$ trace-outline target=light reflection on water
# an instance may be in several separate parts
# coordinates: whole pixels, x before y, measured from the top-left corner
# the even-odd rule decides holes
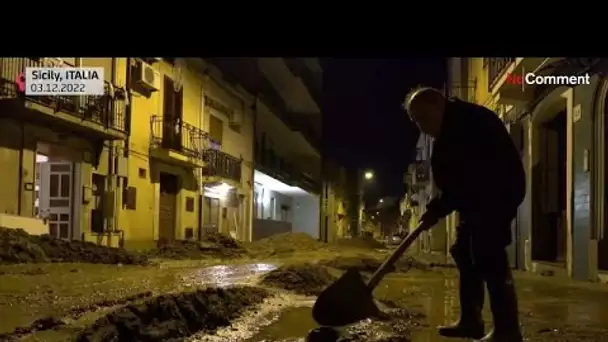
[[[221,287],[237,284],[246,284],[251,282],[252,280],[261,275],[277,268],[278,265],[262,263],[258,263],[254,264],[221,265],[204,268],[194,275],[200,282]]]

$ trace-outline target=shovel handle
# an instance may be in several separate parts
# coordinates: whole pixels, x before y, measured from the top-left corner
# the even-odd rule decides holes
[[[384,277],[388,272],[388,271],[403,254],[412,244],[417,238],[421,233],[427,229],[427,227],[424,222],[423,222],[418,225],[419,226],[403,240],[396,249],[383,263],[376,271],[372,276],[367,285],[368,289],[372,291]]]

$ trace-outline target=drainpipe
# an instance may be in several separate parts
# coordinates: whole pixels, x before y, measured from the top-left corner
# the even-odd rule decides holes
[[[18,181],[17,185],[18,189],[17,202],[18,200],[17,207],[17,215],[21,215],[22,213],[23,184],[23,174],[24,170],[23,168],[24,154],[24,150],[26,141],[25,134],[25,125],[24,121],[20,121],[20,132],[21,136],[20,139],[21,143],[20,144],[19,154],[18,177]]]
[[[114,149],[115,145],[113,141],[109,139],[108,144],[108,180],[107,178],[108,190],[110,191],[114,190],[114,195],[112,199],[113,201],[112,205],[114,209],[113,212],[113,216],[111,220],[107,221],[106,230],[108,233],[108,244],[111,245],[111,240],[112,232],[116,230],[117,216],[116,207],[117,209],[117,181],[115,178],[115,153]],[[110,81],[113,86],[116,81],[116,69],[117,65],[116,58],[112,58],[111,77]],[[114,113],[108,113],[111,115]]]
[[[198,208],[199,208],[198,219],[199,228],[198,231],[198,236],[199,242],[202,238],[203,232],[204,231],[203,226],[204,219],[203,215],[203,211],[204,191],[205,185],[203,182],[203,172],[202,168],[197,169],[198,175],[200,181],[199,188],[200,195]],[[206,73],[206,68],[203,73],[204,74],[203,81],[203,86],[201,90],[201,111],[198,120],[199,127],[202,131],[204,126],[205,106],[205,89],[208,85]],[[203,137],[203,149],[202,153],[205,153],[205,151],[208,147],[207,142],[208,137]],[[203,155],[200,156],[203,157]]]
[[[249,227],[247,235],[247,239],[250,241],[252,240],[254,221],[257,218],[253,216],[257,208],[254,208],[256,200],[255,197],[255,179],[254,181],[255,173],[256,157],[257,139],[257,131],[258,103],[258,98],[259,94],[255,93],[252,107],[253,127],[253,155],[253,160],[251,170],[251,185],[252,189],[251,194],[251,203],[249,206]]]

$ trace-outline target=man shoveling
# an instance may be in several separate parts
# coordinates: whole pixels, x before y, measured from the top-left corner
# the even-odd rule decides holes
[[[511,223],[525,195],[525,175],[519,153],[503,123],[495,113],[484,107],[458,100],[447,99],[441,92],[431,88],[422,88],[411,91],[406,98],[405,107],[410,117],[422,132],[435,138],[431,163],[434,181],[441,194],[429,202],[426,213],[420,218],[426,227],[431,227],[441,218],[454,211],[459,211],[460,219],[456,241],[450,250],[459,271],[460,279],[460,319],[455,325],[439,327],[439,334],[448,337],[473,338],[482,341],[518,342],[523,340],[520,331],[516,293],[507,255],[506,248],[511,242]],[[488,289],[494,328],[485,338],[482,310],[484,303],[484,282]]]

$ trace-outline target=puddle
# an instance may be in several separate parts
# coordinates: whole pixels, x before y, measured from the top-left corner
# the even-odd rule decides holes
[[[579,284],[563,282],[557,279],[537,278],[520,274],[516,279],[520,305],[520,314],[524,334],[528,341],[608,341],[608,287],[586,287]],[[387,277],[374,293],[377,299],[394,301],[398,306],[426,315],[418,326],[407,327],[407,333],[413,342],[466,341],[455,339],[446,339],[437,335],[435,326],[450,323],[458,317],[459,309],[456,272],[450,270],[443,274],[411,271],[405,274],[394,274]],[[308,331],[316,327],[310,312],[314,298],[294,295],[286,292],[279,294],[237,321],[229,328],[219,331],[213,336],[199,336],[188,341],[217,341],[278,342],[304,341]],[[210,267],[199,271],[196,276],[198,281],[222,286],[254,282],[263,274],[278,267],[272,264],[248,264]],[[365,333],[373,331],[386,331],[379,322],[365,321],[348,329]],[[492,321],[487,300],[484,316],[489,328]]]
[[[318,326],[312,318],[311,307],[297,307],[284,310],[277,318],[276,322],[273,323],[261,330],[258,334],[248,341],[249,342],[284,341],[304,341],[303,336],[306,336],[308,332]]]
[[[299,319],[306,318],[310,318],[310,323],[314,324],[310,314],[310,309],[314,302],[314,298],[291,294],[286,293],[278,293],[273,297],[266,299],[262,304],[251,310],[233,322],[231,326],[219,330],[213,335],[198,334],[186,340],[190,342],[214,342],[237,341],[265,341],[255,338],[260,334],[265,334],[267,341],[275,341],[278,337],[264,332],[281,319],[283,315],[295,309],[297,313],[301,309],[308,311],[305,315],[299,314],[294,315]],[[291,328],[295,325],[293,323],[289,323]],[[308,329],[301,335],[305,336]],[[306,322],[301,322],[302,325],[306,325]]]
[[[254,264],[245,264],[221,265],[204,268],[191,275],[192,280],[195,280],[199,282],[221,287],[238,284],[249,284],[255,281],[260,276],[277,268],[277,265],[264,263],[258,263]]]

